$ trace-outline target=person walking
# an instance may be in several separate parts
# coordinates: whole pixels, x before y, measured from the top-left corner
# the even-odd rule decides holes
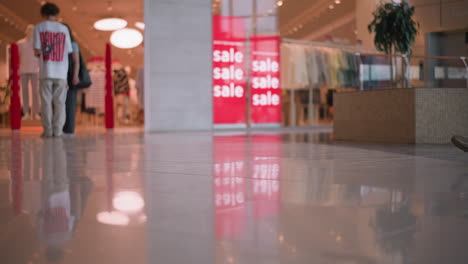
[[[33,42],[34,32],[34,25],[28,25],[26,31],[26,37],[18,41],[18,45],[20,57],[20,73],[22,96],[23,102],[22,106],[23,114],[23,120],[35,119],[39,119],[40,108],[39,87],[38,83],[39,67],[39,60],[34,54]],[[32,102],[32,109],[30,106],[30,97]],[[30,92],[29,85],[30,83],[32,92]]]
[[[56,21],[60,10],[57,5],[50,3],[45,3],[41,8],[41,14],[45,21],[36,25],[34,37],[34,51],[36,56],[40,58],[40,90],[42,106],[41,120],[44,131],[41,137],[61,137],[65,120],[65,103],[68,87],[67,83],[68,61],[68,54],[73,52],[69,31],[66,26]],[[79,83],[78,75],[77,73],[72,83],[75,84]]]
[[[72,32],[70,28],[67,24],[63,24],[68,28],[70,35],[72,47],[72,51],[71,55],[69,59],[69,64],[67,81],[69,89],[68,88],[65,105],[66,113],[66,118],[63,130],[64,135],[69,136],[73,136],[75,131],[75,123],[77,100],[77,93],[78,89],[75,86],[74,80],[79,79],[78,75],[80,68],[80,61],[79,48],[77,44],[74,39]]]

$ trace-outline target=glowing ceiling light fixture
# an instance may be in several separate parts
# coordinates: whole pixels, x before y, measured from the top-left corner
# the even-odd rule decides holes
[[[334,9],[334,5],[332,3],[330,6],[329,4],[329,9],[332,9],[330,10]]]
[[[144,201],[140,194],[136,192],[130,191],[124,191],[116,194],[116,195],[113,199],[113,206],[118,210],[127,213],[133,213],[141,210],[144,206]]]
[[[282,1],[278,1],[277,4],[277,6],[281,7],[282,5],[283,7],[284,2]]]
[[[143,30],[145,29],[145,24],[142,22],[135,22],[135,26],[140,29]]]
[[[112,31],[122,29],[126,27],[128,23],[127,22],[126,20],[118,18],[105,18],[107,19],[102,19],[95,22],[94,24],[94,28],[98,30],[105,31]]]
[[[143,41],[143,36],[140,31],[139,31],[135,29],[124,28],[116,31],[111,34],[110,41],[115,47],[123,49],[127,49],[134,48],[140,45]]]
[[[340,4],[341,2],[341,0],[335,0],[335,4]]]

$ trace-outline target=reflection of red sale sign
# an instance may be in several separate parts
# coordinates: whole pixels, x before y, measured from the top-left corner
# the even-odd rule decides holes
[[[213,88],[214,124],[244,124],[246,121],[246,100],[245,39],[245,27],[243,18],[236,17],[214,16],[213,19]]]
[[[252,199],[254,206],[254,212],[255,216],[260,217],[274,215],[278,214],[280,205],[280,199],[281,195],[280,188],[280,173],[281,141],[281,137],[276,135],[256,135],[252,137],[252,150],[251,154],[253,159],[252,164],[252,183],[251,187],[252,191]]]
[[[245,231],[246,203],[245,183],[246,163],[246,145],[243,136],[230,136],[226,137],[220,136],[213,137],[214,145],[214,163],[213,167],[214,185],[215,217],[215,226],[216,236],[221,238],[238,237]],[[243,141],[232,147],[232,142],[237,140]]]
[[[252,50],[251,79],[250,83],[251,91],[251,115],[252,123],[256,124],[265,123],[281,123],[282,112],[281,105],[280,69],[280,38],[277,36],[251,36]]]

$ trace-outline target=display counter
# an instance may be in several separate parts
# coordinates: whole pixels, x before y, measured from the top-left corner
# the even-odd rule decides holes
[[[417,88],[415,89],[392,89],[356,92],[345,92],[336,94],[335,101],[334,136],[335,140],[359,141],[364,142],[407,143],[421,143],[442,144],[449,143],[451,137],[455,134],[468,135],[468,88]]]

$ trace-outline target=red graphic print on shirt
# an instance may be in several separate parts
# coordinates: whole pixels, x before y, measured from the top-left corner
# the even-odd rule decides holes
[[[59,62],[63,61],[65,44],[66,35],[61,32],[40,32],[40,38],[42,50],[43,58],[44,61],[54,61]]]
[[[64,232],[68,231],[69,219],[67,215],[66,210],[64,207],[56,207],[54,208],[48,208],[45,213],[45,220],[46,218],[45,225],[45,232],[48,233],[57,233]]]

